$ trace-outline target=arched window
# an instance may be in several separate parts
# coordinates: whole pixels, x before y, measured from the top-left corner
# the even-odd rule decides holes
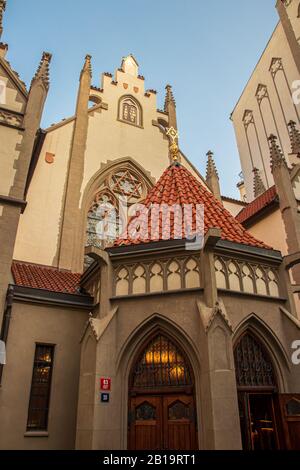
[[[118,117],[120,121],[124,122],[141,127],[142,127],[142,112],[140,104],[131,96],[125,96],[120,99],[119,106],[119,115]]]

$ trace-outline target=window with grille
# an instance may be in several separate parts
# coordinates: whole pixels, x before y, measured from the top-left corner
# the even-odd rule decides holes
[[[50,345],[37,344],[36,347],[34,360],[32,380],[30,396],[27,426],[27,431],[43,431],[47,430],[48,422],[49,405],[52,373],[53,368],[54,346]]]
[[[137,110],[136,106],[128,103],[124,103],[123,106],[123,119],[132,123],[137,124]]]
[[[139,358],[134,368],[133,381],[133,388],[152,388],[170,386],[185,386],[192,385],[192,379],[189,365],[184,354],[170,339],[163,335],[159,334],[148,345]]]
[[[235,358],[235,364],[237,385],[240,387],[276,387],[276,378],[271,358],[270,358],[268,353],[260,342],[255,337],[248,333],[246,333],[241,338],[235,348],[234,354]]]

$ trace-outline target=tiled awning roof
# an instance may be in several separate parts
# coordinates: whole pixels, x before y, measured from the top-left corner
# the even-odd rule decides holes
[[[48,267],[20,262],[13,262],[12,267],[12,272],[15,284],[19,286],[46,290],[56,292],[74,294],[78,293],[78,290],[81,274],[64,271],[52,267]]]
[[[257,214],[263,209],[270,205],[276,199],[277,195],[276,189],[275,185],[274,185],[250,203],[237,214],[236,218],[241,225]]]

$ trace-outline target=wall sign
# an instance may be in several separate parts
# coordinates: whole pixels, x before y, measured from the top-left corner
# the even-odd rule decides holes
[[[111,378],[109,378],[101,377],[100,380],[100,386],[101,390],[103,390],[107,391],[111,390]]]
[[[108,393],[101,393],[101,402],[103,403],[107,403],[109,402],[110,394]]]

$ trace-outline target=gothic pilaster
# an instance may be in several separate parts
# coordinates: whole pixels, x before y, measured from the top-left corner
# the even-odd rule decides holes
[[[61,229],[60,243],[58,255],[58,267],[64,269],[70,269],[74,272],[81,272],[83,268],[80,253],[75,253],[75,240],[77,235],[77,231],[80,210],[79,207],[80,202],[81,186],[83,178],[84,168],[84,162],[86,147],[88,128],[88,107],[90,92],[92,74],[91,65],[91,56],[87,55],[80,75],[79,88],[76,107],[75,120],[69,160],[69,164],[66,183],[65,198]]]

